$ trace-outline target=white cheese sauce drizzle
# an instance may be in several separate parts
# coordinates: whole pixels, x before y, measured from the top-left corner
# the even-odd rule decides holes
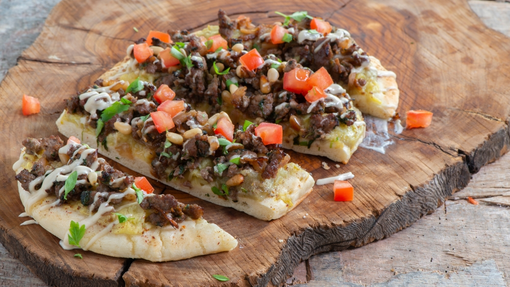
[[[86,100],[84,107],[85,110],[93,116],[97,116],[97,110],[103,110],[109,107],[116,101],[120,101],[120,95],[116,92],[111,94],[108,94],[112,92],[110,88],[120,83],[122,84],[123,80],[106,87],[92,88],[88,90],[84,93],[78,96],[80,100]]]
[[[360,145],[360,147],[373,150],[385,155],[386,147],[394,143],[394,141],[390,139],[390,136],[388,132],[388,122],[387,120],[365,115],[366,128],[366,135],[363,141]]]
[[[33,220],[28,220],[24,222],[19,225],[22,226],[33,224],[38,224],[37,221]]]
[[[345,180],[354,178],[354,174],[353,176],[352,172],[347,172],[349,173],[340,174],[336,176],[327,178],[319,179],[316,181],[316,185],[323,185],[333,183],[337,180]]]
[[[76,170],[78,177],[85,174],[88,179],[88,174],[94,172],[99,168],[100,160],[96,159],[89,167],[81,165],[90,153],[91,154],[96,150],[84,145],[81,145],[71,142],[59,149],[59,153],[65,154],[73,147],[78,148],[74,152],[72,158],[79,157],[66,165],[47,172],[46,174],[35,179],[29,185],[29,196],[26,202],[26,212],[20,214],[20,217],[31,216],[34,206],[43,199],[50,195],[45,191],[52,187],[55,182],[65,182],[70,174]],[[78,222],[80,226],[83,225],[87,228],[93,227],[104,214],[112,212],[115,208],[110,205],[110,201],[124,198],[128,194],[134,195],[135,191],[129,186],[125,191],[111,194],[107,192],[96,192],[93,202],[97,202],[99,196],[108,197],[107,201],[100,204],[96,213],[92,214],[92,209],[95,204],[91,204],[89,208],[90,214],[88,217]],[[100,238],[109,232],[118,220],[115,220],[90,239],[81,249],[87,250]],[[69,234],[69,229],[59,244],[66,250],[75,249],[79,247],[70,245],[68,240]],[[45,210],[54,207],[60,203],[60,199],[42,206],[41,205],[40,210]],[[119,185],[125,178],[125,176],[114,180],[110,180],[111,186]],[[37,224],[36,220],[28,220],[20,225]],[[86,179],[77,180],[76,184],[81,184],[86,183]],[[63,186],[59,191],[60,197],[66,188]],[[21,166],[22,157],[14,166]],[[37,189],[35,187],[39,185],[42,185]]]
[[[319,39],[324,37],[323,34],[322,34],[318,32],[312,32],[309,30],[302,30],[298,35],[298,43],[302,44],[301,43],[306,40],[315,41],[316,41]]]

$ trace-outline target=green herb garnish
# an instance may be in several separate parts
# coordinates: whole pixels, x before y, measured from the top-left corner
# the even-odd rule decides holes
[[[143,193],[141,189],[137,187],[136,186],[133,182],[132,187],[135,191],[135,193],[137,197],[137,202],[140,204],[143,200]]]
[[[139,117],[142,119],[143,123],[144,122],[148,119],[149,116],[150,118],[150,114],[148,114],[144,116]]]
[[[290,15],[287,15],[276,11],[275,13],[281,16],[285,17],[285,21],[283,25],[285,26],[289,24],[291,18],[299,22],[306,18],[313,19],[313,17],[309,16],[306,11],[302,11],[296,12]]]
[[[105,123],[109,120],[114,116],[128,110],[130,106],[128,105],[130,104],[124,104],[120,102],[114,102],[112,105],[104,110],[103,111],[101,115],[101,120]]]
[[[220,51],[224,49],[222,47],[218,47],[215,51],[215,53]]]
[[[253,124],[251,121],[245,120],[243,127],[243,131],[246,131],[248,127],[252,124]]]
[[[124,104],[129,105],[133,103],[129,100],[125,98],[121,98],[120,101]]]
[[[172,143],[167,140],[169,139],[166,139],[164,145],[164,147],[165,149],[170,147],[171,145],[172,147]]]
[[[248,193],[248,190],[244,189],[246,188],[241,187],[241,191],[245,193]]]
[[[170,154],[166,152],[162,152],[160,155],[161,156],[163,156],[169,158],[173,155],[170,153]]]
[[[116,215],[118,217],[119,223],[122,223],[126,221],[127,219],[128,218],[124,215],[119,213],[114,213],[114,215]]]
[[[185,43],[181,42],[176,42],[174,45],[180,48],[184,48],[183,49],[185,48]]]
[[[288,43],[292,41],[293,39],[292,35],[287,33],[285,33],[282,39],[283,41]]]
[[[220,175],[228,168],[228,165],[226,164],[220,163],[216,165],[218,172],[219,176]]]
[[[184,58],[181,62],[182,65],[187,67],[188,69],[194,66],[193,65],[193,64],[191,60],[191,55],[188,55],[188,56]]]
[[[185,58],[186,58],[181,52],[181,51],[174,46],[172,46],[171,51],[171,55],[180,61],[184,59]]]
[[[230,69],[230,67],[225,70],[221,72],[219,72],[218,67],[216,65],[216,61],[213,62],[213,67],[216,74],[219,75],[224,75],[228,73]]]
[[[79,253],[75,254],[74,253],[74,257],[76,257],[82,259],[83,259],[83,256]]]
[[[222,184],[222,189],[224,192],[227,197],[229,194],[229,190],[227,185],[226,184]]]
[[[96,137],[98,137],[102,130],[104,126],[104,122],[100,119],[97,120],[96,133]]]
[[[308,31],[312,34],[319,34],[319,32],[317,30],[313,29]]]
[[[218,139],[220,146],[226,146],[231,144],[231,142],[226,139],[222,138],[218,138]]]
[[[280,64],[273,63],[272,65],[271,63],[271,68],[278,69],[280,65]]]
[[[231,157],[230,162],[235,164],[238,165],[240,164],[240,157],[234,157],[236,158],[232,158]]]
[[[138,77],[136,80],[131,83],[130,84],[127,89],[126,92],[127,93],[135,93],[143,89],[144,87],[143,83]]]
[[[77,172],[78,171],[73,171],[68,177],[65,182],[65,188],[64,199],[67,200],[67,196],[69,193],[69,192],[73,190],[76,184],[78,175]]]
[[[231,81],[232,80],[228,79],[226,81],[226,86],[228,90],[232,84],[237,85],[235,86],[239,87],[239,83]]]
[[[216,275],[212,275],[212,277],[219,281],[225,282],[230,280],[229,279],[229,278],[223,275],[219,275],[215,274]]]
[[[205,47],[206,45],[207,50],[210,50],[212,46],[213,42],[213,40],[209,40],[205,42]]]
[[[135,32],[139,32],[137,28],[135,27],[133,27],[133,29]]]
[[[79,244],[80,241],[83,237],[86,231],[86,229],[85,225],[81,225],[77,222],[73,221],[71,221],[70,226],[68,237],[69,244],[82,248]]]

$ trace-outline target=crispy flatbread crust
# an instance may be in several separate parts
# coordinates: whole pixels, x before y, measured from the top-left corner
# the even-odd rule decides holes
[[[399,91],[395,76],[390,76],[377,58],[370,56],[370,64],[359,71],[354,71],[349,75],[348,93],[354,100],[354,104],[364,113],[383,119],[389,119],[395,115],[399,99]],[[360,87],[354,83],[360,73],[368,82],[373,81],[378,87],[374,87],[377,92],[365,91],[365,89],[368,85]],[[379,77],[377,74],[381,72]]]
[[[254,190],[259,194],[267,194],[259,199],[239,191],[237,202],[217,196],[211,190],[212,186],[204,180],[191,180],[191,187],[184,185],[184,181],[179,179],[168,180],[155,178],[151,172],[151,161],[154,156],[151,151],[142,144],[137,142],[128,136],[116,132],[107,136],[108,151],[101,145],[97,150],[102,154],[135,171],[159,181],[167,185],[205,200],[222,206],[231,207],[260,219],[268,221],[279,218],[287,213],[300,203],[313,189],[314,181],[310,174],[294,163],[290,163],[279,169],[277,176],[267,180],[252,182],[250,186],[250,191]],[[91,146],[97,148],[95,132],[91,127],[82,123],[77,115],[69,115],[65,109],[56,123],[60,133],[68,137],[75,136]]]
[[[91,226],[86,226],[86,232],[80,243],[82,248],[101,254],[115,257],[132,258],[140,258],[155,262],[180,260],[197,256],[233,250],[237,245],[237,240],[216,225],[212,224],[201,218],[197,220],[188,219],[180,223],[180,229],[176,229],[171,226],[159,227],[144,223],[144,230],[138,234],[127,234],[108,232],[103,235],[99,234],[111,223],[115,229],[115,224],[119,224],[111,213],[107,213],[95,224]],[[62,240],[64,240],[71,221],[79,222],[89,217],[87,213],[88,208],[79,203],[71,204],[64,204],[60,206],[49,206],[57,200],[55,196],[46,197],[30,207],[26,205],[31,194],[18,183],[19,194],[27,214],[46,230]],[[134,204],[133,207],[138,209],[136,214],[145,214],[138,204]],[[14,169],[17,174],[23,169],[18,163],[18,168]],[[20,160],[24,161],[22,152]],[[94,237],[96,238],[89,244]]]

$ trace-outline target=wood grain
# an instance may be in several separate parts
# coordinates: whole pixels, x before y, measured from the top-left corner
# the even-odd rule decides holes
[[[6,120],[7,130],[2,134],[9,142],[1,153],[3,172],[0,179],[9,196],[0,200],[0,238],[9,250],[21,258],[33,271],[50,284],[69,285],[92,284],[117,285],[125,281],[126,285],[217,285],[210,274],[223,274],[231,278],[231,282],[240,286],[278,284],[285,281],[300,261],[316,253],[363,245],[388,236],[406,227],[441,204],[448,195],[466,185],[472,172],[499,157],[508,144],[508,128],[504,121],[508,115],[508,84],[504,79],[510,67],[500,62],[509,55],[510,41],[499,34],[485,28],[463,1],[422,3],[395,1],[381,3],[377,1],[322,2],[314,3],[299,1],[291,7],[284,3],[261,1],[256,6],[265,8],[262,12],[247,1],[217,2],[193,1],[189,3],[149,1],[122,4],[112,1],[82,3],[70,0],[61,2],[53,11],[37,41],[22,54],[18,66],[11,69],[0,87],[0,94],[6,105],[1,108],[2,115],[17,113]],[[350,203],[334,203],[328,187],[317,188],[299,207],[282,219],[272,222],[261,222],[233,210],[215,207],[181,193],[175,193],[183,201],[198,202],[206,208],[206,217],[240,239],[240,248],[228,253],[206,256],[174,263],[155,264],[140,260],[132,262],[86,253],[83,261],[73,259],[73,252],[60,250],[57,241],[37,226],[19,227],[21,208],[9,167],[15,160],[22,139],[27,136],[45,136],[57,132],[53,123],[63,108],[62,100],[86,87],[99,75],[121,58],[128,43],[146,34],[151,29],[199,28],[215,21],[217,9],[224,7],[231,14],[248,14],[254,21],[268,23],[275,21],[274,10],[285,12],[306,10],[350,31],[366,51],[379,57],[386,67],[397,72],[399,86],[403,92],[400,112],[420,108],[431,110],[436,114],[430,129],[405,131],[402,135],[394,136],[395,143],[384,156],[368,150],[359,150],[348,165],[326,171],[321,168],[321,162],[327,160],[292,153],[293,159],[311,172],[317,178],[348,171],[355,172],[356,199]],[[20,102],[8,96],[24,93],[39,95],[43,108],[41,114],[27,118],[20,116]],[[140,32],[136,34],[131,27],[137,27]]]

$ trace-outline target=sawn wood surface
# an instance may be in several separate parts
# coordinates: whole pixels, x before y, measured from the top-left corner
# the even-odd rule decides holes
[[[12,68],[0,86],[0,97],[4,103],[0,109],[4,119],[2,137],[5,146],[0,150],[2,166],[0,178],[3,194],[0,200],[0,239],[9,251],[22,260],[31,270],[50,285],[162,285],[191,286],[220,284],[210,274],[225,274],[233,285],[280,285],[300,262],[316,253],[363,245],[388,236],[408,226],[425,214],[433,211],[445,198],[466,185],[472,173],[506,152],[509,136],[505,121],[509,114],[509,83],[505,78],[509,73],[510,40],[484,26],[464,1],[298,1],[293,4],[273,1],[260,1],[256,4],[246,1],[132,1],[124,4],[119,1],[70,1],[62,1],[52,11],[39,38],[20,58],[16,67]],[[217,224],[238,238],[240,246],[231,252],[200,257],[182,261],[156,264],[141,260],[124,260],[83,252],[83,260],[74,259],[74,251],[61,250],[57,239],[36,225],[19,226],[25,219],[17,217],[23,212],[11,166],[18,157],[22,140],[28,136],[41,137],[58,133],[54,123],[64,106],[63,100],[85,88],[124,56],[126,47],[134,40],[146,36],[149,30],[197,29],[217,22],[217,10],[222,7],[231,15],[246,14],[256,22],[270,23],[280,20],[272,11],[287,13],[305,10],[349,31],[364,50],[380,59],[386,68],[395,72],[401,93],[400,114],[410,109],[426,109],[434,112],[434,120],[430,128],[405,131],[391,137],[395,142],[384,155],[361,148],[348,164],[338,167],[327,159],[291,153],[293,160],[312,173],[315,179],[350,171],[357,175],[352,181],[356,191],[354,201],[349,203],[334,202],[330,186],[316,186],[312,194],[298,207],[282,219],[270,222],[263,222],[231,209],[214,206],[185,194],[167,189],[180,200],[204,205],[206,219]],[[24,93],[38,97],[42,105],[41,114],[23,118],[19,96]],[[332,168],[326,171],[320,164],[324,161]]]

